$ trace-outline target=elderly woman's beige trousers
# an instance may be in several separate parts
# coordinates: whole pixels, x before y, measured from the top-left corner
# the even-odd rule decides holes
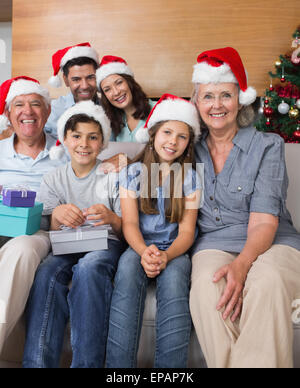
[[[193,321],[200,344],[208,366],[224,368],[229,367],[256,367],[260,368],[275,367],[293,367],[292,351],[293,337],[292,302],[300,297],[300,251],[284,245],[273,245],[270,249],[256,259],[247,276],[243,293],[243,306],[239,321],[232,323],[228,317],[224,322],[221,313],[215,309],[225,286],[225,280],[221,279],[218,283],[213,283],[212,279],[215,272],[221,267],[233,261],[237,255],[217,250],[203,250],[195,254],[192,259],[192,279],[190,299],[190,307]]]
[[[23,313],[25,306],[37,267],[41,261],[48,254],[50,246],[50,242],[47,232],[40,231],[31,236],[22,236],[11,239],[0,249],[0,354],[6,339]]]

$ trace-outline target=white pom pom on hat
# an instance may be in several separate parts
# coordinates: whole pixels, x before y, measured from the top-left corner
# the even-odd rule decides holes
[[[98,54],[94,48],[92,48],[89,42],[84,42],[86,43],[82,43],[64,48],[60,50],[53,54],[52,59],[53,75],[49,78],[48,83],[50,86],[58,88],[62,85],[61,79],[58,74],[61,68],[70,60],[81,57],[87,57],[92,59],[99,65],[99,58]]]
[[[163,94],[152,109],[148,117],[144,127],[139,129],[136,134],[136,140],[141,143],[147,143],[149,140],[149,129],[159,122],[162,121],[181,121],[189,125],[193,129],[195,137],[194,141],[197,141],[201,133],[199,118],[197,110],[195,106],[190,102],[184,99],[174,95],[166,93],[167,94]]]
[[[5,109],[12,101],[16,97],[20,95],[37,94],[41,95],[45,99],[46,104],[50,105],[50,96],[48,90],[41,86],[38,80],[30,77],[24,76],[19,76],[7,80],[2,83],[0,87],[0,133],[7,128],[10,123],[8,119],[4,113]]]
[[[57,122],[57,130],[58,140],[56,143],[56,145],[51,148],[49,153],[52,160],[59,159],[63,156],[64,152],[64,145],[63,147],[64,140],[65,126],[67,122],[72,116],[80,114],[84,114],[92,118],[100,124],[101,126],[103,137],[103,145],[101,151],[108,146],[109,140],[111,136],[111,125],[110,121],[101,106],[95,104],[90,100],[86,101],[80,101],[64,112]]]
[[[257,93],[255,89],[247,85],[247,74],[239,54],[234,48],[230,47],[221,48],[213,50],[205,51],[198,55],[197,59],[197,63],[194,67],[192,82],[195,83],[205,84],[212,83],[225,83],[230,82],[237,83],[240,89],[239,96],[239,103],[243,105],[250,105],[255,101]]]
[[[134,75],[132,71],[125,60],[123,58],[115,56],[109,55],[105,55],[102,59],[100,63],[100,65],[96,72],[96,77],[98,89],[100,90],[100,85],[101,81],[110,75],[115,74],[126,74],[131,76],[134,77]]]

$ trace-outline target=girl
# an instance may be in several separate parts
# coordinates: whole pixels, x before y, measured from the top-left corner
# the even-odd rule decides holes
[[[191,246],[195,237],[195,226],[198,210],[200,191],[200,185],[195,172],[191,167],[193,160],[193,152],[194,142],[201,133],[196,109],[190,102],[165,93],[157,103],[151,112],[144,128],[136,134],[139,141],[149,140],[144,150],[127,169],[123,169],[120,175],[120,190],[123,233],[130,247],[121,257],[116,275],[111,307],[107,351],[107,367],[136,367],[137,353],[148,281],[151,277],[157,279],[157,315],[156,322],[157,340],[154,367],[186,367],[191,324],[189,305],[189,291],[191,264],[187,251]]]
[[[115,141],[135,142],[135,136],[138,130],[143,127],[152,107],[155,103],[149,100],[139,84],[135,81],[133,73],[125,60],[119,57],[107,55],[102,58],[100,65],[96,72],[97,85],[101,95],[101,102],[112,125],[112,139]]]
[[[121,231],[120,204],[114,175],[96,174],[96,169],[101,162],[97,159],[99,152],[107,146],[111,133],[110,123],[102,108],[91,101],[85,101],[77,104],[67,110],[58,121],[58,140],[66,146],[72,161],[43,177],[39,200],[44,203],[44,215],[51,215],[51,230],[59,230],[61,225],[73,228],[80,226],[87,220],[96,220],[94,226],[108,224],[112,227],[108,241],[108,249],[84,253],[60,255],[55,256],[51,253],[38,268],[27,306],[27,333],[23,363],[23,367],[58,367],[60,358],[66,324],[70,317],[71,333],[71,342],[73,353],[72,367],[102,367],[104,360],[112,286],[112,281],[123,246],[119,238]],[[51,157],[58,157],[57,152],[51,151]],[[69,283],[72,278],[72,286],[69,292]],[[61,145],[54,150],[64,150]]]

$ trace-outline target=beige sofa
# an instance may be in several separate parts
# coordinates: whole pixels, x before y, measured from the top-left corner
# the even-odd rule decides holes
[[[155,286],[153,282],[149,287],[146,301],[141,339],[138,357],[138,367],[152,367],[154,353],[155,335],[155,313],[156,309],[155,292]],[[286,159],[290,182],[288,194],[288,207],[292,215],[294,224],[300,232],[300,183],[298,166],[300,165],[300,144],[286,144]],[[22,353],[24,343],[24,318],[23,316],[16,328],[10,336],[0,357],[0,367],[21,367]],[[119,152],[123,152],[127,153],[129,157],[133,157],[136,153],[140,151],[142,146],[134,143],[110,143],[110,147],[101,154],[101,160]],[[188,367],[205,367],[206,364],[202,353],[194,330],[193,330],[190,343]],[[295,367],[300,367],[300,324],[294,324],[294,359]],[[66,329],[65,341],[61,364],[64,368],[70,364],[71,356],[71,350],[69,340],[69,328]]]

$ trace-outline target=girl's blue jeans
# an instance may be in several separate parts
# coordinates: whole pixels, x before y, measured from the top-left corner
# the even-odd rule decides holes
[[[124,250],[124,244],[118,241],[108,240],[108,249],[86,253],[54,256],[50,253],[38,268],[28,301],[26,309],[26,339],[23,362],[23,367],[32,368],[52,368],[59,367],[60,357],[62,349],[66,324],[70,319],[71,333],[71,343],[73,355],[71,367],[77,368],[82,367],[103,367],[105,356],[111,298],[113,287],[113,282],[119,258]],[[69,290],[69,284],[72,279],[72,284]]]
[[[154,367],[159,368],[182,368],[187,366],[188,350],[191,328],[191,320],[189,308],[189,298],[191,263],[189,256],[185,254],[172,260],[156,279],[156,296],[157,302],[156,325],[156,341]],[[110,368],[129,368],[137,366],[137,355],[142,323],[146,293],[149,280],[141,264],[141,258],[130,246],[120,258],[117,271],[111,305],[107,351],[106,366]]]

